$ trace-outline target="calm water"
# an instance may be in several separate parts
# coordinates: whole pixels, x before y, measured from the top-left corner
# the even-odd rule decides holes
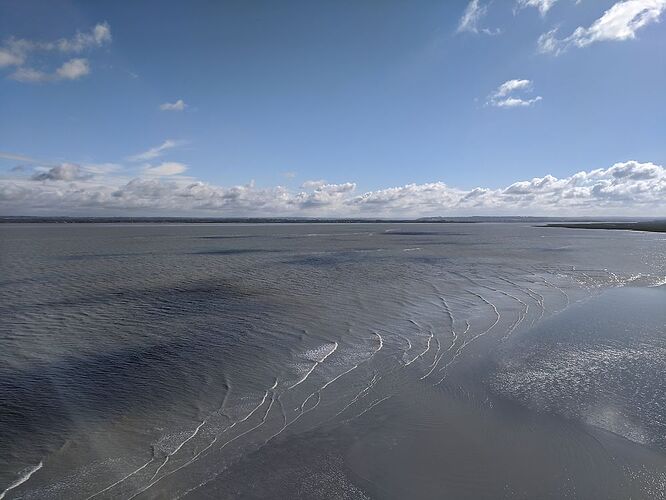
[[[517,224],[301,225],[5,225],[0,233],[0,498],[573,498],[663,498],[666,485],[666,267],[666,236],[658,234],[538,228]]]

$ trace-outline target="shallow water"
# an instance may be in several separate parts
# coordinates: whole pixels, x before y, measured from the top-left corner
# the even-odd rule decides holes
[[[658,498],[666,483],[666,401],[661,382],[666,344],[665,300],[666,257],[664,235],[539,228],[516,224],[76,225],[7,225],[0,226],[0,340],[0,491],[7,498],[268,498],[427,498],[447,496],[455,498]]]

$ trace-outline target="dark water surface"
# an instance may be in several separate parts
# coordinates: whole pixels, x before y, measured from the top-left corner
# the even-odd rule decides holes
[[[0,234],[0,498],[577,498],[666,498],[666,240],[663,234],[585,231],[511,224],[41,225],[4,224]]]

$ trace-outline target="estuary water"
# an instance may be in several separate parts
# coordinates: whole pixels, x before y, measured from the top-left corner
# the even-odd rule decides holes
[[[666,498],[666,238],[663,234],[533,227],[525,224],[186,224],[182,225],[60,224],[3,224],[0,233],[0,499],[213,498]]]

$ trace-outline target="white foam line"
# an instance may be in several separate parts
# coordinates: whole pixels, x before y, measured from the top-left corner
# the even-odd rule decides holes
[[[167,455],[162,463],[151,478],[150,481],[154,480],[157,475],[160,471],[168,462],[171,456],[175,455],[186,443],[195,437],[201,428],[206,422],[204,419],[195,429],[193,433],[186,439],[181,443],[178,446],[172,453],[167,454]]]
[[[288,388],[289,390],[294,388],[304,382],[309,376],[316,368],[320,364],[324,362],[328,357],[336,351],[339,345],[337,341],[333,345],[333,349],[326,354],[321,360],[315,361],[313,365],[310,370],[306,373],[304,377],[294,384]]]
[[[269,394],[269,390],[267,390],[264,395],[260,403],[245,416],[244,418],[233,423],[222,431],[219,435],[214,437],[212,441],[203,449],[184,464],[173,470],[165,474],[131,496],[127,500],[131,500],[140,494],[144,492],[165,478],[188,466],[199,458],[204,453],[212,447],[222,435],[234,428],[237,425],[246,421],[264,404]]]
[[[432,374],[445,354],[449,352],[455,345],[457,341],[458,337],[455,328],[455,319],[452,313],[449,305],[445,298],[441,295],[438,295],[439,299],[443,304],[445,308],[446,312],[449,317],[451,325],[451,332],[453,336],[450,346],[446,350],[441,352],[438,358],[436,353],[435,357],[429,371],[419,379],[424,380]],[[438,352],[440,352],[441,345],[438,340]],[[436,291],[440,294],[441,292],[433,285]]]
[[[380,351],[383,347],[384,343],[382,336],[377,332],[372,332],[378,337],[379,341],[379,346],[375,352],[374,354],[375,354]]]
[[[540,315],[538,319],[532,319],[531,326],[535,326],[533,325],[542,318],[545,312],[545,309],[543,301],[543,296],[535,292],[528,287],[522,287],[517,283],[504,277],[498,276],[496,277],[501,280],[510,284],[523,293],[531,299],[535,301],[540,307]],[[525,313],[525,319],[529,310],[529,306],[528,304]]]
[[[262,419],[258,424],[251,428],[236,436],[222,445],[218,451],[221,450],[231,443],[255,430],[261,426],[265,424],[269,413],[276,399],[274,394],[271,400],[267,409]]]
[[[503,341],[508,339],[518,326],[522,324],[526,317],[529,309],[529,305],[517,297],[501,290],[497,290],[501,293],[515,300],[523,306],[522,310],[518,312],[518,316],[514,323],[510,326],[506,334],[502,338]]]
[[[341,414],[351,406],[374,386],[378,379],[377,375],[375,374],[369,385],[362,389],[352,400],[333,417],[334,418]]]
[[[220,451],[233,442],[242,437],[246,435],[264,425],[267,419],[269,413],[276,399],[274,394],[270,403],[262,419],[258,424],[251,428],[236,436],[232,439],[226,442],[220,447],[218,451]],[[223,469],[207,479],[195,487],[188,490],[183,494],[175,498],[181,498],[191,492],[206,484],[212,480],[224,471],[226,468],[225,466]]]
[[[321,402],[321,392],[343,376],[358,368],[363,363],[370,361],[374,356],[378,352],[383,348],[383,340],[380,334],[376,332],[372,332],[378,336],[379,342],[379,346],[368,358],[363,360],[330,380],[317,390],[310,394],[301,404],[299,409],[300,411],[299,415],[294,418],[291,422],[287,423],[286,419],[286,415],[284,415],[284,425],[279,431],[268,439],[264,444],[281,434],[284,430],[296,422],[304,415],[316,409]],[[310,408],[306,410],[304,409],[307,402],[316,395],[318,397],[317,402]]]
[[[410,365],[416,361],[418,359],[423,358],[424,355],[430,350],[431,342],[432,339],[434,335],[432,331],[433,330],[430,330],[430,334],[427,339],[426,347],[424,351],[417,355],[411,360],[403,365],[406,367]]]
[[[349,369],[341,373],[329,381],[324,384],[317,392],[320,392],[336,381],[343,376],[349,373],[360,366],[360,362]]]
[[[427,340],[426,348],[418,357],[422,358],[426,353],[430,350],[432,341],[434,337],[434,333],[431,328],[430,330],[430,334]]]
[[[147,462],[138,468],[134,470],[119,480],[108,486],[102,490],[99,491],[86,498],[85,500],[89,500],[111,489],[142,470],[152,463],[156,459],[153,457]]]
[[[545,313],[545,310],[544,297],[530,288],[526,286],[526,290],[532,294],[536,295],[536,298],[533,297],[534,299],[540,307],[540,312],[539,316],[536,320],[532,322],[533,325],[542,319]]]
[[[393,396],[389,395],[372,403],[371,405],[359,414],[346,421],[349,421],[360,417],[364,414],[372,409],[384,401],[385,401]]]
[[[437,345],[437,350],[436,348],[435,353],[432,364],[430,365],[431,367],[434,366],[438,358],[437,358],[439,353],[441,349],[441,343],[439,340],[439,338],[435,337],[435,341]]]
[[[419,357],[418,355],[412,359],[404,364],[404,367],[406,367],[410,365],[418,359],[419,359]]]
[[[492,307],[496,316],[495,320],[488,328],[467,340],[459,347],[451,360],[438,371],[440,372],[445,370],[454,363],[468,345],[488,333],[499,323],[501,316],[496,306],[481,295],[468,290],[468,293],[473,294]],[[432,385],[436,386],[442,383],[446,377],[446,372],[444,376],[440,381]]]
[[[490,290],[508,297],[516,301],[522,305],[522,311],[519,311],[516,319],[509,328],[506,333],[501,340],[504,341],[510,337],[513,332],[524,320],[527,314],[529,307],[527,303],[523,301],[519,298],[503,290],[495,288],[490,287],[486,285],[479,285]]]
[[[513,286],[518,290],[522,292],[525,295],[534,300],[534,297],[528,292],[522,288],[519,284],[515,282],[500,276],[497,276],[497,278]],[[523,319],[523,321],[525,320],[529,311],[529,304],[525,302],[522,303],[525,304],[526,309],[525,310],[525,315]]]
[[[27,472],[22,476],[8,486],[0,495],[0,500],[4,498],[7,493],[11,490],[14,489],[29,480],[32,475],[36,472],[43,467],[43,461],[40,461],[36,466],[29,468]]]
[[[542,276],[541,278],[545,284],[557,290],[562,293],[565,298],[566,302],[565,309],[569,306],[571,302],[568,294],[561,288],[553,284],[544,278]]]

